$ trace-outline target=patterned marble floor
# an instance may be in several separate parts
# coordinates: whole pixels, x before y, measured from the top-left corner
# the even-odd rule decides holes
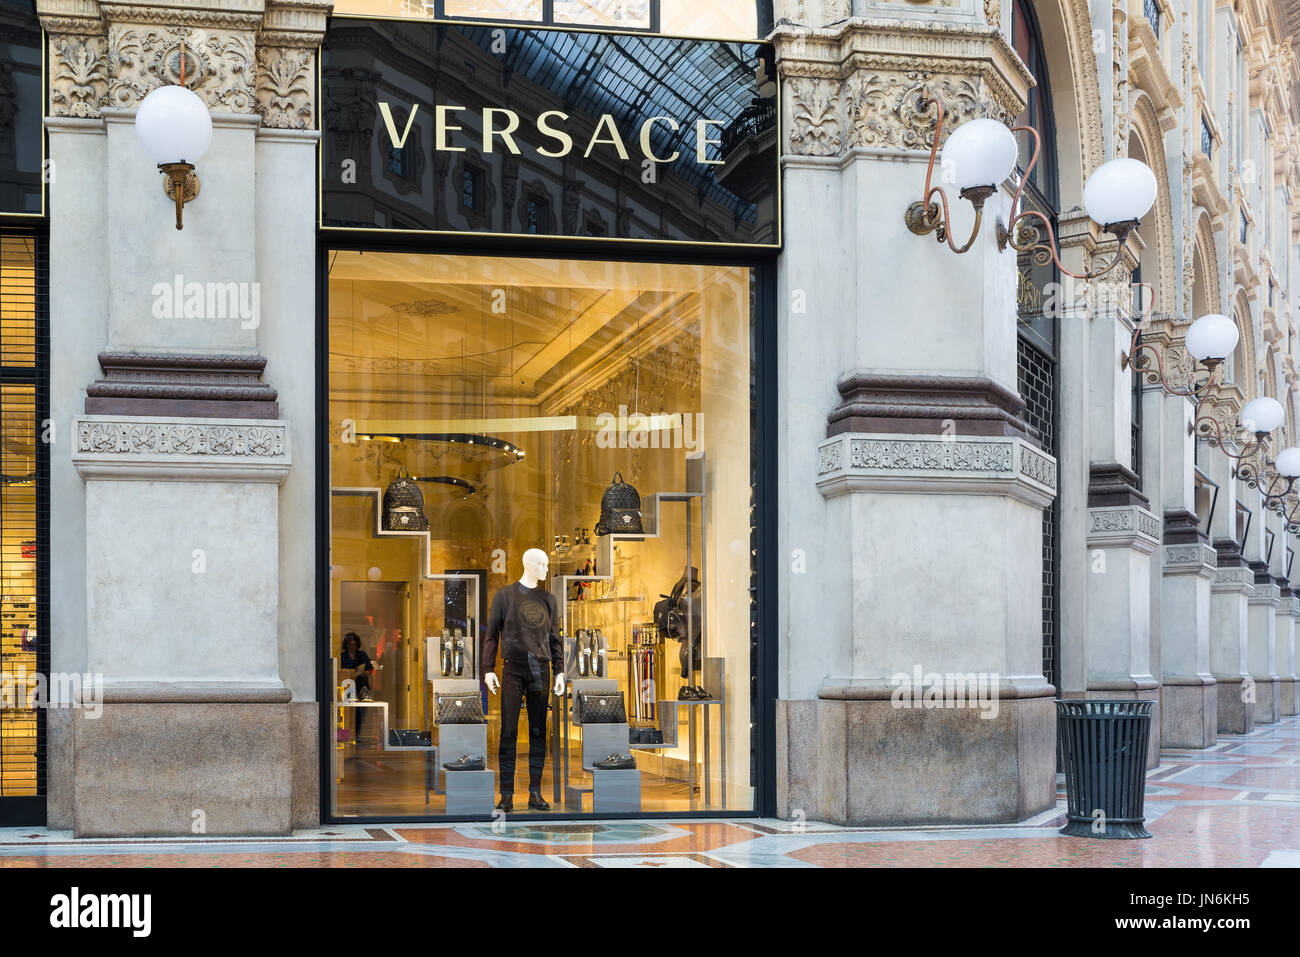
[[[68,832],[40,829],[0,828],[0,868],[21,867],[487,867],[1088,867],[1300,867],[1300,717],[1288,717],[1246,735],[1223,735],[1212,750],[1165,750],[1160,766],[1148,773],[1146,809],[1152,840],[1112,841],[1061,837],[1056,831],[1064,822],[1064,793],[1058,793],[1057,808],[1015,825],[906,828],[850,828],[760,819],[552,823],[517,821],[496,830],[489,824],[361,826],[341,825],[299,832],[285,839],[73,840]]]

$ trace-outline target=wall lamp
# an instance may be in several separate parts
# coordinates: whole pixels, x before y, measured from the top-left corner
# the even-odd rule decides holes
[[[1028,125],[1009,128],[994,119],[980,118],[967,121],[954,130],[943,147],[941,165],[945,176],[974,207],[977,214],[970,238],[960,247],[953,241],[948,200],[943,188],[931,184],[945,114],[941,103],[933,96],[923,95],[917,105],[922,109],[933,102],[936,112],[935,129],[922,199],[910,205],[905,214],[906,225],[916,235],[934,234],[958,254],[969,251],[979,233],[984,203],[1013,172],[1020,151],[1014,133],[1025,132],[1034,139],[1032,157],[1015,193],[1007,226],[998,222],[998,248],[1004,252],[1008,245],[1020,252],[1031,252],[1037,265],[1054,263],[1061,272],[1076,279],[1091,280],[1110,272],[1121,260],[1126,239],[1155,202],[1157,187],[1155,175],[1144,162],[1128,158],[1114,159],[1097,168],[1084,187],[1084,211],[1106,231],[1116,236],[1119,246],[1114,260],[1104,267],[1081,275],[1070,271],[1061,264],[1054,232],[1048,217],[1036,210],[1019,208],[1022,194],[1039,157],[1041,142],[1037,131]]]
[[[1193,321],[1187,331],[1183,345],[1197,363],[1188,379],[1189,384],[1202,366],[1209,372],[1204,381],[1187,389],[1179,389],[1170,385],[1166,377],[1162,352],[1150,344],[1140,342],[1140,336],[1150,317],[1145,316],[1135,329],[1129,351],[1122,354],[1120,368],[1125,371],[1131,366],[1140,373],[1145,373],[1149,384],[1160,384],[1167,394],[1191,398],[1196,404],[1209,395],[1215,384],[1216,373],[1239,343],[1239,332],[1235,322],[1227,316],[1220,314],[1207,314]],[[1156,368],[1151,368],[1153,358]]]
[[[1277,400],[1267,396],[1261,396],[1250,401],[1241,409],[1239,420],[1243,428],[1254,435],[1237,454],[1229,451],[1218,424],[1212,417],[1204,416],[1197,419],[1195,426],[1200,435],[1206,438],[1211,446],[1220,448],[1226,456],[1234,461],[1232,475],[1245,481],[1251,489],[1259,488],[1264,476],[1277,472],[1277,463],[1267,458],[1271,433],[1281,426],[1286,412]],[[1285,458],[1283,464],[1288,469],[1300,464],[1300,450],[1287,449],[1279,454],[1279,459]],[[1296,456],[1287,456],[1290,451],[1298,452]],[[1299,469],[1291,480],[1300,476]]]
[[[164,174],[163,188],[166,195],[175,201],[176,230],[183,229],[182,206],[199,194],[199,181],[194,172],[194,163],[202,157],[210,145],[213,130],[211,115],[203,100],[185,86],[185,53],[183,43],[180,52],[180,85],[168,85],[155,88],[146,96],[137,109],[135,127],[139,142]]]
[[[1271,464],[1267,486],[1261,490],[1264,500],[1264,507],[1273,511],[1282,516],[1287,517],[1287,499],[1291,497],[1296,480],[1300,478],[1300,448],[1292,446],[1282,450]]]

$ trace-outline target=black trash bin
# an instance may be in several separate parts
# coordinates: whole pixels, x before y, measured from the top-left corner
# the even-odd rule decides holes
[[[1145,775],[1153,702],[1132,700],[1056,700],[1062,740],[1067,789],[1067,824],[1058,832],[1064,835],[1108,839],[1149,838],[1153,836],[1143,827]]]

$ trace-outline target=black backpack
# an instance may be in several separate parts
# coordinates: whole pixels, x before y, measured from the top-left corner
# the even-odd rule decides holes
[[[689,567],[667,595],[661,595],[661,600],[655,604],[653,612],[655,624],[661,633],[683,643],[679,655],[682,677],[688,677],[692,668],[701,668],[700,628],[701,622],[701,585],[696,567]]]
[[[429,524],[424,512],[423,494],[404,467],[399,466],[397,475],[383,493],[383,509],[382,528],[386,531],[424,531],[429,529]]]
[[[606,535],[611,533],[630,534],[642,534],[641,501],[639,494],[633,486],[624,482],[621,472],[616,472],[612,482],[602,495],[600,517],[595,527],[596,535]]]

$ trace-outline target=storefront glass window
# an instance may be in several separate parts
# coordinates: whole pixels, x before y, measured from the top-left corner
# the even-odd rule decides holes
[[[334,687],[329,738],[330,807],[335,816],[490,815],[500,796],[512,793],[515,812],[527,811],[531,783],[554,812],[617,813],[752,810],[751,633],[754,626],[752,269],[741,267],[337,251],[328,258],[330,565],[329,667]],[[553,656],[569,679],[563,695],[554,695]],[[598,769],[613,754],[632,766]],[[482,680],[491,672],[503,686],[494,694]],[[530,753],[530,712],[540,744]],[[446,769],[466,756],[469,768]]]
[[[0,234],[0,419],[0,798],[29,798],[38,795],[39,717],[31,695],[36,691],[38,632],[37,603],[37,535],[36,320],[36,240],[31,234]],[[0,824],[5,816],[0,802]]]

